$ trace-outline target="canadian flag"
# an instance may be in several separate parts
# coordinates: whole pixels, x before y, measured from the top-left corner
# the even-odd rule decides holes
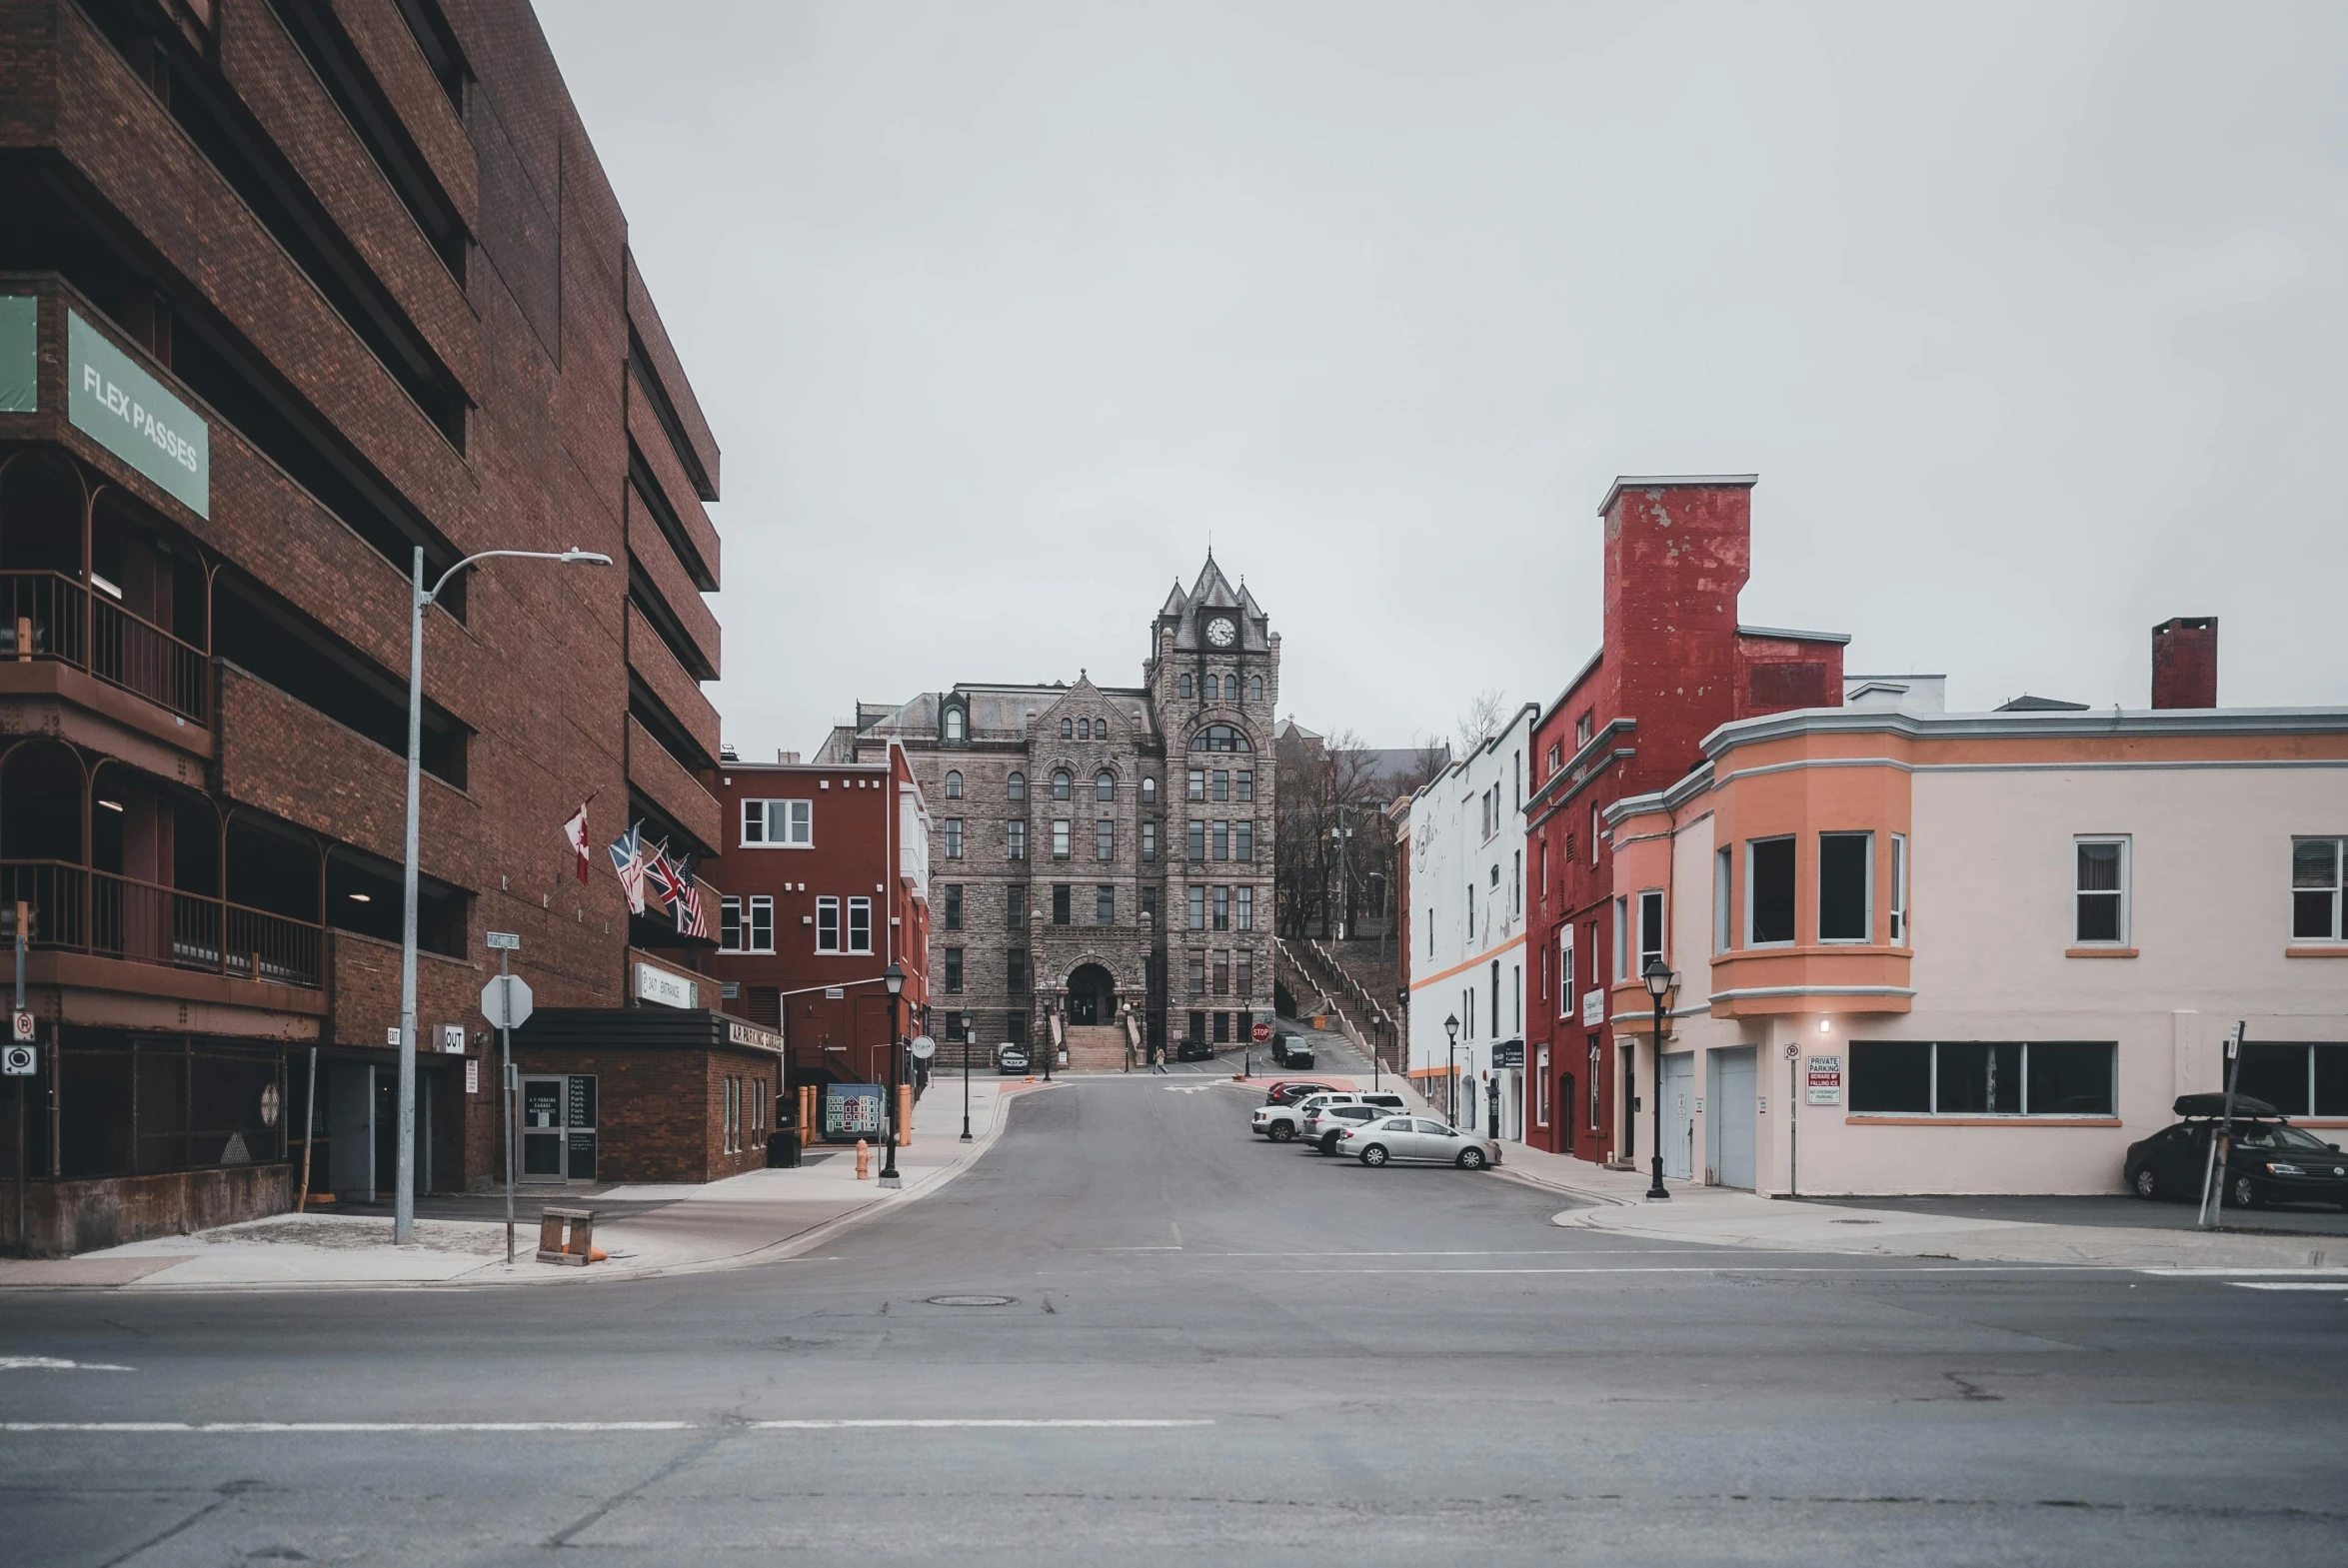
[[[575,851],[577,878],[584,885],[589,879],[590,854],[587,825],[588,805],[583,801],[576,813],[563,824],[563,833]]]

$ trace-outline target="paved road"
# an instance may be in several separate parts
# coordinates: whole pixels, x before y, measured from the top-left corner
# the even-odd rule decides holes
[[[1828,1206],[1894,1210],[1965,1217],[2133,1229],[2189,1230],[2199,1228],[2199,1207],[2192,1202],[2152,1202],[2117,1194],[2064,1196],[1956,1196],[1897,1198],[1860,1197],[1801,1200]],[[2295,1204],[2247,1210],[2224,1208],[2219,1211],[2219,1224],[2228,1232],[2300,1235],[2348,1235],[2348,1213],[2331,1206]]]
[[[2328,1562],[2348,1552],[2343,1463],[2348,1290],[2251,1290],[2220,1280],[1679,1247],[1551,1227],[1556,1198],[1497,1177],[1339,1163],[1244,1136],[1245,1089],[1142,1077],[1087,1079],[1021,1098],[1004,1141],[961,1179],[794,1262],[736,1273],[553,1290],[0,1298],[0,1352],[130,1369],[0,1369],[0,1417],[11,1423],[192,1423],[195,1430],[0,1430],[0,1524],[11,1561],[50,1564],[554,1560],[705,1563],[746,1550],[809,1561],[1340,1561],[2085,1563]],[[290,1423],[588,1423],[586,1430],[281,1430]],[[836,1426],[837,1421],[1196,1423],[1164,1425]],[[948,1296],[1008,1297],[995,1307],[936,1304]]]

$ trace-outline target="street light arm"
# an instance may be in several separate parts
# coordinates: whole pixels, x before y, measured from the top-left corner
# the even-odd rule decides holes
[[[609,566],[614,564],[612,558],[602,553],[584,551],[573,548],[558,552],[547,552],[512,550],[493,550],[476,553],[458,561],[443,573],[430,590],[423,595],[420,603],[427,606],[436,602],[438,595],[457,574],[478,562],[497,557],[549,560],[569,564]]]

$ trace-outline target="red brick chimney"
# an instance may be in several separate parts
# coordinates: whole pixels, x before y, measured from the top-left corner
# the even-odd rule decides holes
[[[2176,709],[2205,709],[2217,707],[2217,656],[2218,620],[2213,617],[2177,617],[2152,628],[2151,708],[2155,710]]]

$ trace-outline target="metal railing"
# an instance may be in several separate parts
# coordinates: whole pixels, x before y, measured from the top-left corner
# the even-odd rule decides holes
[[[50,571],[0,571],[0,659],[49,660],[68,664],[202,725],[209,719],[209,657],[203,652],[90,589],[76,578]]]
[[[34,909],[30,946],[203,971],[315,989],[323,984],[323,927],[318,924],[66,862],[47,860],[0,860],[0,902],[28,901]]]

